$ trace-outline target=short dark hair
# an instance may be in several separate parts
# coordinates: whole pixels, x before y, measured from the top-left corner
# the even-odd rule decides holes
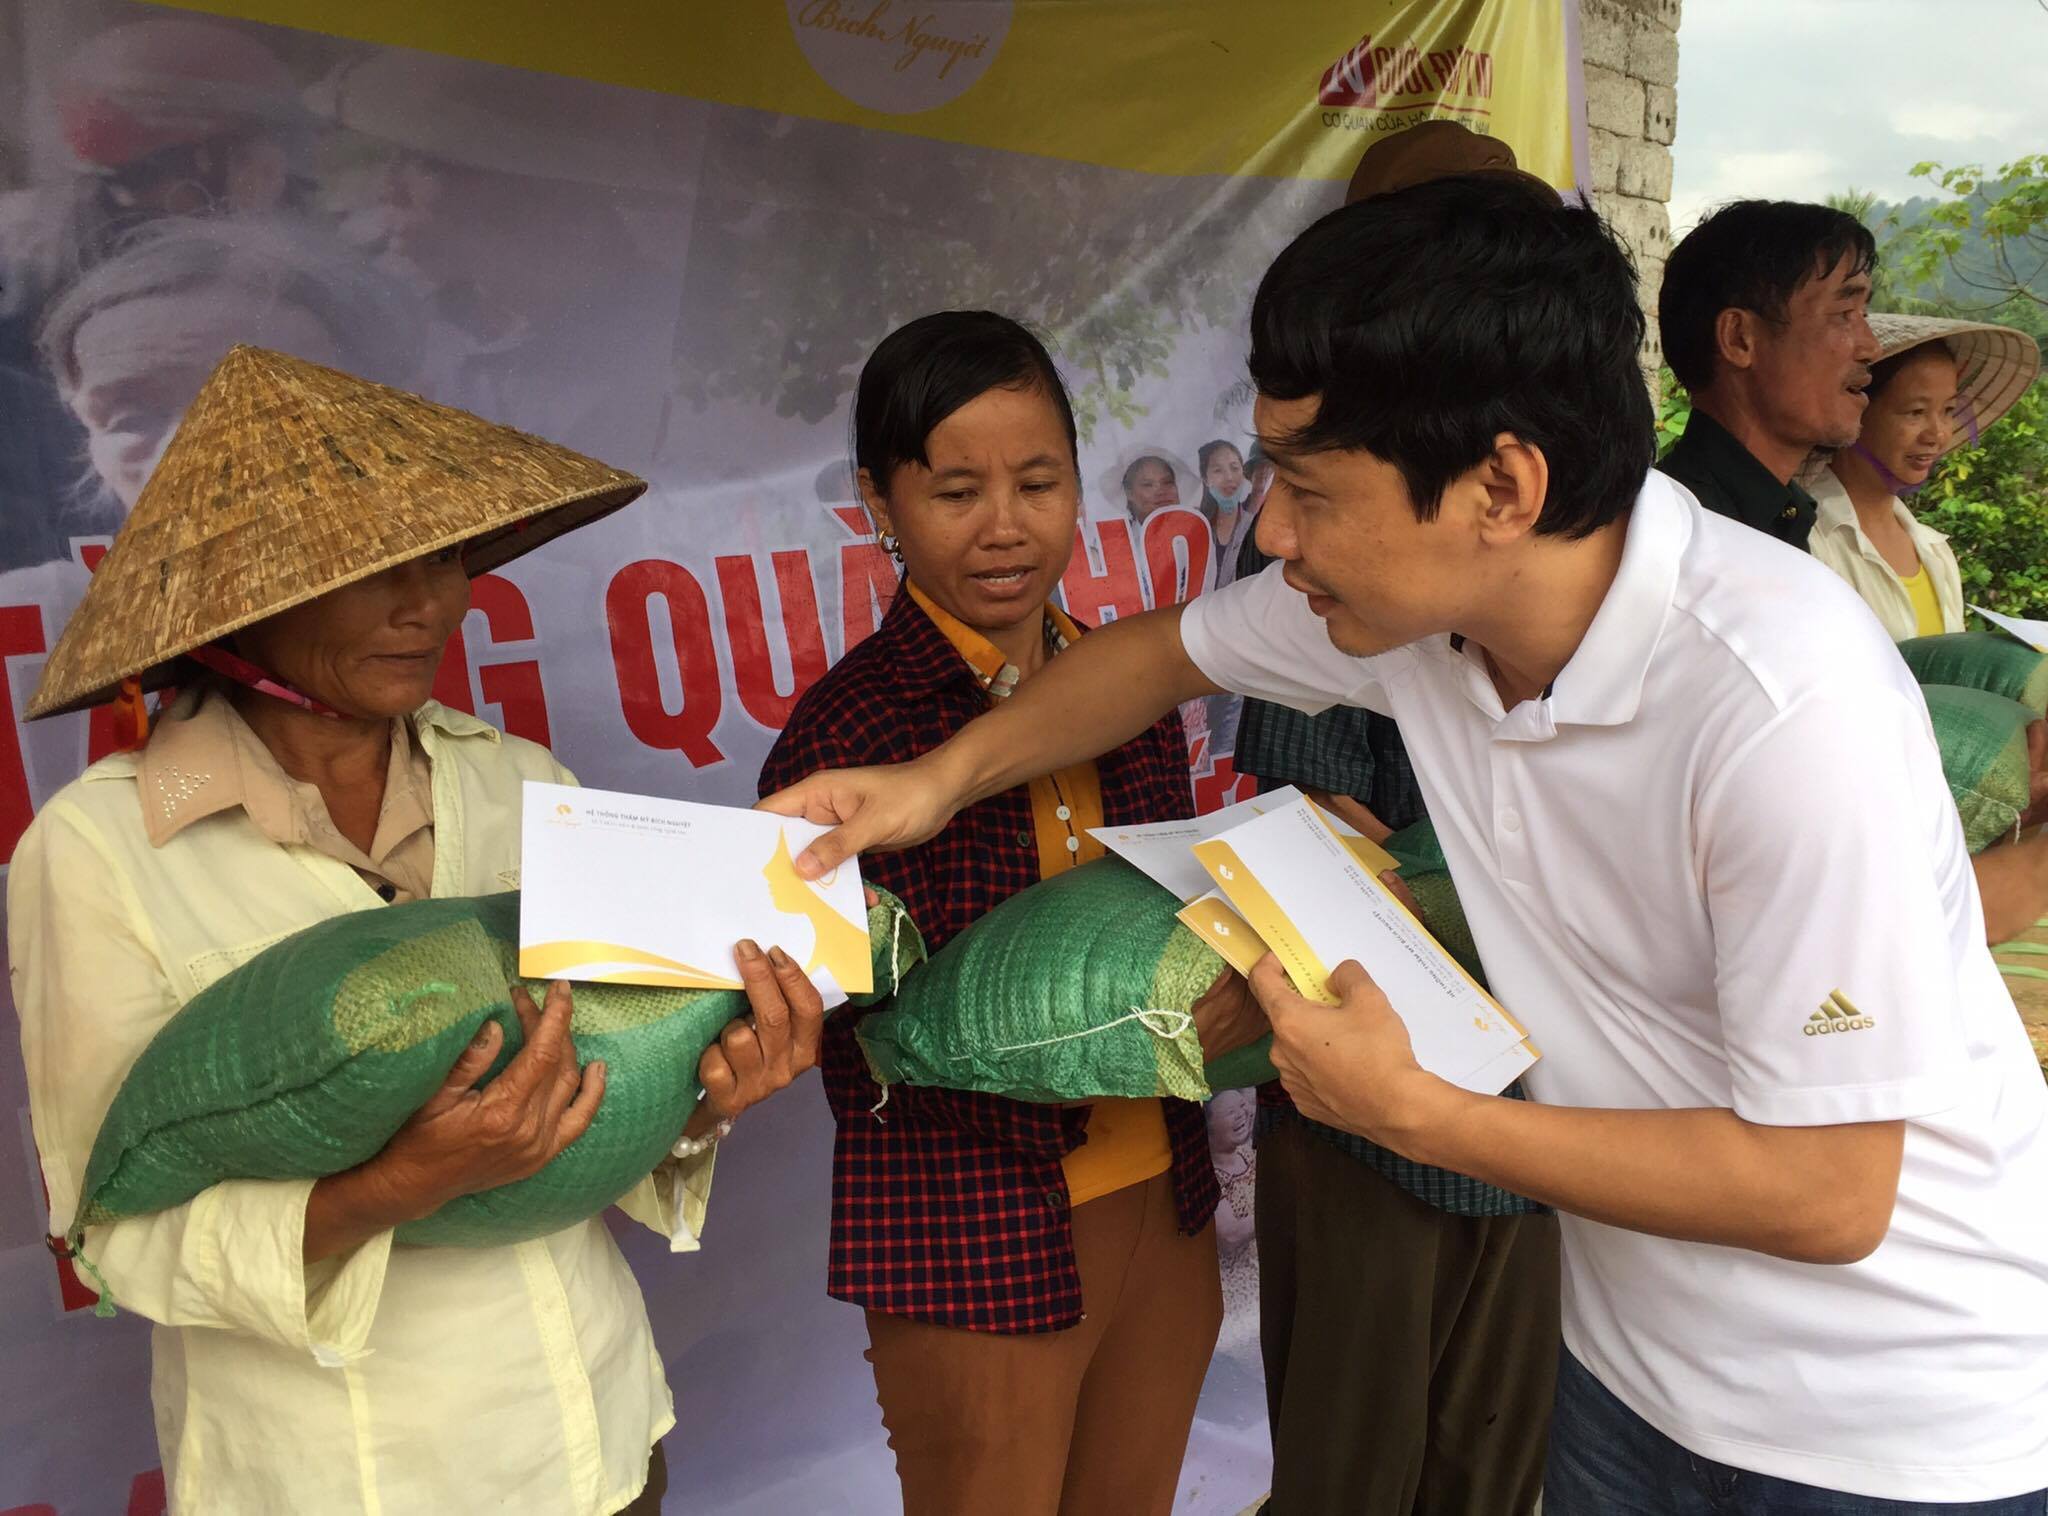
[[[1077,431],[1070,399],[1045,345],[1017,320],[986,310],[957,310],[932,313],[900,326],[881,341],[864,365],[857,386],[852,418],[852,449],[856,470],[866,470],[879,490],[886,491],[895,470],[907,462],[930,467],[926,444],[932,431],[960,408],[993,389],[1038,391],[1051,400],[1059,412],[1078,467]]]
[[[1261,394],[1279,400],[1320,397],[1316,417],[1293,436],[1272,441],[1310,451],[1363,449],[1400,470],[1419,520],[1433,519],[1447,485],[1491,454],[1504,431],[1541,450],[1550,464],[1550,491],[1536,531],[1580,538],[1619,518],[1631,505],[1653,461],[1654,421],[1639,361],[1645,328],[1629,256],[1593,210],[1561,204],[1547,188],[1514,176],[1484,172],[1431,181],[1348,205],[1315,223],[1282,252],[1263,279],[1252,308],[1251,375]]]
[[[1821,204],[1743,199],[1716,209],[1676,245],[1667,262],[1659,297],[1660,334],[1666,361],[1683,385],[1695,390],[1712,383],[1718,354],[1715,326],[1721,313],[1731,308],[1751,310],[1773,321],[1784,320],[1789,300],[1806,280],[1824,276],[1846,257],[1852,260],[1852,274],[1869,274],[1877,263],[1876,241],[1869,228],[1851,214]]]

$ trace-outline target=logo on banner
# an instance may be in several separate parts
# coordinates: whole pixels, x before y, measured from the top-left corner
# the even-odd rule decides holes
[[[828,85],[855,104],[892,115],[924,112],[956,99],[980,79],[1000,49],[1010,26],[1013,0],[928,0],[918,5],[899,5],[896,0],[788,0],[788,15],[797,40],[808,62]]]
[[[1424,49],[1410,40],[1390,40],[1367,35],[1323,71],[1317,91],[1318,104],[1339,109],[1325,112],[1324,125],[1368,125],[1393,130],[1436,114],[1459,120],[1483,133],[1494,91],[1494,60],[1492,54],[1458,45]],[[1348,118],[1341,113],[1346,109],[1376,112],[1376,116]]]

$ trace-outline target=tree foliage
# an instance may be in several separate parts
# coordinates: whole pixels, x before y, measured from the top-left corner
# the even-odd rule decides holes
[[[2038,383],[1973,447],[1960,449],[1946,457],[1912,504],[1926,522],[1949,537],[1961,569],[1966,600],[2020,616],[2048,617],[2048,487],[2048,390]]]
[[[689,393],[767,402],[783,415],[819,420],[842,408],[869,351],[897,323],[936,309],[985,306],[1024,319],[1047,336],[1070,384],[1083,440],[1102,424],[1128,428],[1142,416],[1131,395],[1142,380],[1167,376],[1181,336],[1211,325],[1241,326],[1257,276],[1328,196],[1327,187],[1270,179],[1200,179],[1142,175],[783,118],[767,127],[745,118],[712,138],[684,279],[716,297],[686,300],[681,370]]]
[[[1918,200],[1884,218],[1874,229],[1890,235],[1884,247],[1884,264],[1893,287],[1907,296],[1986,315],[2020,305],[2048,313],[2048,154],[2033,154],[2002,166],[1993,177],[1976,164],[1948,167],[1932,162],[1918,163],[1911,172],[1941,191],[1930,206]]]

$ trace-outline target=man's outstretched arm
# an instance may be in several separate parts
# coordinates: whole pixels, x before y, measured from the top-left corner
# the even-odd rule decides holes
[[[760,801],[762,809],[836,826],[796,860],[799,872],[815,878],[861,852],[914,846],[936,834],[961,808],[1033,778],[1093,758],[1121,746],[1187,700],[1221,692],[1190,659],[1179,632],[1183,607],[1175,606],[1117,621],[1083,638],[1018,687],[1014,694],[928,755],[907,764],[822,772]]]

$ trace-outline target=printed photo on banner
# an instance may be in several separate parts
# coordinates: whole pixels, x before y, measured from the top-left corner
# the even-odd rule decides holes
[[[802,693],[879,626],[900,582],[853,485],[847,413],[861,363],[888,331],[936,309],[993,309],[1042,335],[1074,399],[1083,506],[1058,601],[1088,627],[1201,597],[1240,574],[1274,473],[1256,446],[1244,364],[1249,298],[1275,253],[1338,199],[1364,141],[1437,111],[1501,122],[1540,169],[1569,177],[1563,26],[1552,6],[1375,0],[1351,14],[1291,0],[1253,37],[1223,0],[1091,16],[1042,0],[920,4],[803,0],[650,22],[644,35],[565,40],[540,0],[448,0],[424,12],[265,0],[233,7],[0,0],[0,843],[3,868],[39,805],[119,744],[111,709],[23,720],[46,656],[200,386],[233,343],[277,349],[543,436],[650,481],[637,506],[477,580],[434,698],[551,749],[589,786],[686,802],[751,805],[761,763]],[[873,1509],[896,1488],[845,1314],[818,1290],[828,1150],[821,1111],[767,1112],[753,1156],[734,1156],[720,1239],[674,1284],[664,1255],[633,1251],[683,1418],[695,1426],[691,1498],[717,1510]],[[163,1511],[142,1323],[90,1321],[92,1295],[50,1251],[10,1002],[0,1090],[0,1360],[0,1508]],[[1257,1347],[1251,1095],[1227,1093],[1208,1112],[1229,1310],[1183,1482],[1238,1509],[1263,1490],[1264,1414]],[[1233,766],[1239,702],[1222,696],[1185,707],[1190,814],[1250,799],[1258,784]],[[744,1406],[812,1405],[814,1452],[764,1486],[750,1476],[781,1452]],[[761,887],[806,910],[816,903],[768,860]],[[623,942],[578,917],[574,945]]]

